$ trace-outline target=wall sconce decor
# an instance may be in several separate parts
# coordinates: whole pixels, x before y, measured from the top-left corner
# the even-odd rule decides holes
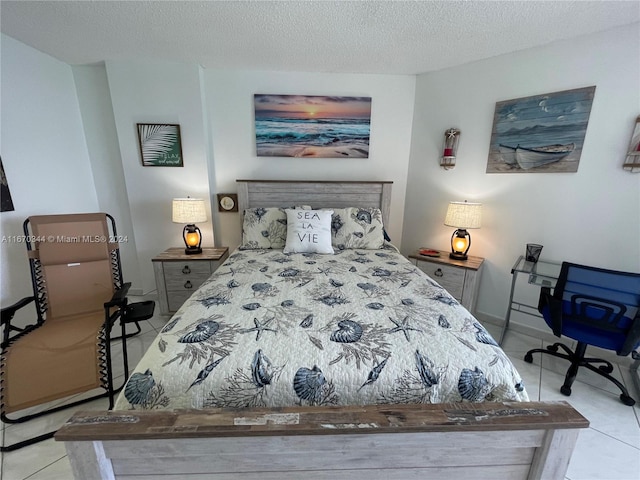
[[[451,226],[457,228],[452,235],[451,240],[451,249],[450,258],[460,260],[467,260],[467,253],[471,244],[471,239],[467,229],[481,228],[482,204],[478,203],[470,203],[466,202],[450,202],[446,214],[444,225]]]
[[[172,204],[172,222],[177,223],[186,224],[183,230],[183,237],[186,248],[185,253],[186,255],[202,253],[201,243],[202,237],[200,230],[195,224],[197,222],[206,222],[207,218],[206,214],[205,203],[203,199],[187,198],[174,198]]]
[[[624,169],[634,173],[640,172],[640,115],[636,120],[635,127],[632,136],[628,152],[623,167]]]
[[[457,150],[460,136],[460,130],[454,128],[450,128],[445,132],[445,136],[443,150],[443,155],[440,160],[440,166],[446,170],[452,169],[456,163]]]

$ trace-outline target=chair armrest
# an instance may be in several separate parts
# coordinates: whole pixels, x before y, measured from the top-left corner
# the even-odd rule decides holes
[[[33,325],[29,325],[23,328],[16,327],[11,325],[11,321],[17,311],[35,300],[34,295],[29,297],[25,297],[14,304],[3,308],[0,311],[0,326],[4,326],[3,338],[0,347],[4,349],[9,344],[11,331],[23,332],[28,329],[34,327]]]
[[[4,325],[9,323],[12,319],[17,311],[30,303],[36,299],[33,295],[29,297],[25,297],[20,300],[11,306],[5,307],[0,310],[0,325]]]
[[[126,298],[131,285],[130,281],[122,285],[121,288],[117,289],[109,302],[104,303],[104,308],[106,309],[117,306],[121,306],[126,303]]]
[[[538,304],[538,310],[540,314],[543,314],[543,309],[548,306],[549,300],[548,300],[551,296],[551,289],[548,287],[541,287],[539,299]]]
[[[541,289],[538,305],[538,310],[543,316],[551,328],[555,336],[561,337],[562,331],[562,300],[556,298],[551,294],[551,290],[548,286]]]
[[[617,354],[622,356],[626,356],[633,352],[633,354],[635,350],[640,344],[640,310],[636,315],[630,328],[625,339],[625,341],[620,351],[617,352]],[[633,356],[634,360],[637,355]]]

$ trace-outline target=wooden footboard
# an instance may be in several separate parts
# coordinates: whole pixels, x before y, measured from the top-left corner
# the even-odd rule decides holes
[[[423,478],[451,480],[455,478],[494,479],[563,479],[580,429],[588,427],[589,422],[566,402],[505,403],[418,405],[391,405],[232,410],[225,409],[142,412],[137,411],[79,412],[56,433],[56,440],[65,442],[75,479],[249,479],[271,480],[290,479],[332,479],[403,480]]]

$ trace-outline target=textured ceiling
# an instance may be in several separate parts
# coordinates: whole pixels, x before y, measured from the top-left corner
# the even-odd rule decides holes
[[[2,1],[0,5],[1,32],[69,64],[93,64],[107,60],[130,60],[151,59],[196,64],[209,68],[313,72],[416,74],[445,68],[640,21],[640,1],[272,1]]]

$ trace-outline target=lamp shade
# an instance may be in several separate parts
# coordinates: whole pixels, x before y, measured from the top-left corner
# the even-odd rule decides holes
[[[172,204],[172,220],[174,223],[191,224],[206,222],[207,218],[204,199],[188,198],[174,198]]]
[[[444,223],[445,225],[462,229],[472,229],[481,227],[482,208],[482,204],[478,203],[458,202],[450,202],[446,214]]]

